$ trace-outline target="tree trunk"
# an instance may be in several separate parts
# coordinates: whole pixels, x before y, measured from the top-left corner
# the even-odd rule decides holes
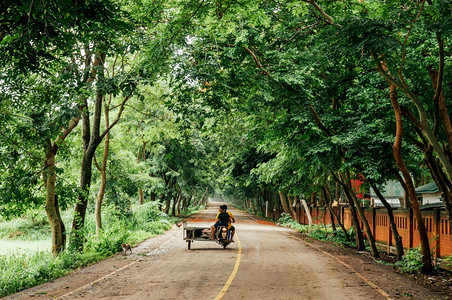
[[[93,120],[93,128],[91,132],[90,119],[87,100],[86,98],[82,109],[83,123],[83,133],[82,137],[84,150],[81,167],[80,188],[80,193],[75,208],[72,229],[73,231],[72,242],[77,249],[81,250],[84,242],[80,232],[83,229],[88,201],[89,192],[92,176],[92,164],[95,151],[100,142],[99,137],[101,118],[103,94],[102,90],[98,89],[95,102],[95,106]],[[96,55],[94,65],[96,68],[95,72],[97,73],[98,81],[103,81],[104,75],[104,67],[105,55]]]
[[[314,191],[311,195],[310,201],[310,205],[316,207],[317,207],[317,193],[315,192]]]
[[[44,183],[46,187],[46,201],[45,208],[51,229],[52,237],[52,255],[58,255],[63,250],[65,249],[66,241],[66,232],[64,224],[61,217],[58,202],[58,198],[55,192],[56,182],[55,157],[57,153],[59,146],[78,124],[80,117],[75,117],[70,120],[68,127],[62,131],[62,132],[53,143],[49,139],[47,142],[47,147],[43,173]]]
[[[138,163],[143,160],[145,160],[146,143],[144,140],[143,143],[142,149],[138,152],[137,161]],[[144,196],[142,187],[141,189],[140,187],[138,192],[139,194],[139,205],[142,205],[144,201]]]
[[[100,183],[99,190],[96,196],[95,209],[96,236],[97,234],[98,236],[102,227],[102,222],[101,211],[103,199],[105,194],[107,177],[106,173],[109,150],[110,139],[110,135],[109,130],[105,136],[104,151],[101,165],[99,166],[94,158],[97,167],[100,173],[100,177],[101,181]],[[104,110],[105,126],[106,131],[110,126],[109,115],[109,108],[111,101],[111,97],[110,95],[109,103],[105,103]]]
[[[420,205],[416,195],[415,188],[410,173],[405,164],[401,152],[401,148],[403,133],[402,115],[400,107],[397,100],[396,87],[390,83],[390,97],[394,112],[395,112],[396,124],[396,136],[393,148],[394,156],[398,167],[404,178],[409,196],[414,215],[416,217],[420,239],[421,245],[421,249],[423,256],[423,264],[422,273],[427,274],[431,274],[433,270],[432,260],[427,232],[420,208]]]
[[[208,191],[208,187],[206,187],[206,189],[199,202],[198,201],[198,206],[202,205],[203,201],[204,203],[204,198],[207,197]]]
[[[292,196],[288,195],[287,194],[288,206],[288,207],[292,216],[293,219],[296,220],[296,211],[294,210],[293,201],[294,203],[294,198]]]
[[[396,94],[395,90],[398,88],[405,93],[408,98],[413,102],[416,107],[418,111],[419,119],[419,125],[429,142],[432,146],[434,151],[437,155],[440,161],[443,166],[448,177],[448,179],[452,181],[452,164],[449,160],[446,154],[443,150],[436,137],[433,131],[430,129],[426,111],[422,103],[414,93],[405,85],[395,80],[389,72],[387,73],[387,68],[385,64],[379,61],[377,57],[373,54],[373,58],[376,63],[378,70],[383,77],[387,80],[394,91],[394,94]],[[399,76],[403,82],[402,74],[401,72]],[[400,107],[398,108],[401,115]]]
[[[349,194],[348,191],[343,185],[340,181],[340,180],[333,172],[332,174],[335,179],[343,188],[345,195],[346,198],[349,205],[350,211],[352,218],[352,222],[355,232],[355,238],[356,246],[358,251],[364,251],[365,249],[364,238],[359,221],[357,214],[355,205],[353,200]]]
[[[302,199],[301,202],[304,209],[307,217],[308,219],[308,225],[311,226],[313,222],[312,223],[312,219],[309,208],[308,207],[307,203],[305,199]]]
[[[439,48],[439,71],[435,70],[430,65],[428,68],[429,74],[431,78],[435,91],[435,95],[433,101],[438,103],[438,112],[440,117],[447,137],[449,154],[452,154],[452,126],[448,112],[446,100],[442,86],[444,70],[444,42],[441,37],[439,32],[436,32],[437,39]]]
[[[324,194],[323,193],[319,193],[319,205],[320,207],[324,207],[325,202],[324,201],[324,196],[323,198]]]
[[[376,258],[380,257],[379,256],[378,249],[377,251],[375,240],[368,222],[363,209],[360,204],[354,192],[351,188],[349,184],[349,180],[350,181],[348,176],[342,175],[342,181],[338,182],[343,186],[344,190],[349,197],[351,197],[351,198],[354,203],[363,223],[366,233],[367,239],[371,248],[373,256]]]
[[[332,204],[333,200],[331,192],[327,184],[324,187],[326,194],[327,197],[325,198],[329,199],[328,209],[329,209],[332,216],[332,220],[335,218],[337,220],[338,224],[341,228],[345,235],[348,242],[351,242],[350,236],[349,235],[343,224],[340,219],[334,211]]]
[[[437,184],[443,198],[443,202],[445,206],[448,215],[449,223],[449,227],[452,232],[452,197],[451,190],[452,192],[451,182],[449,181],[436,160],[433,156],[431,147],[427,147],[424,151],[425,158],[434,180]]]
[[[179,191],[179,192],[175,198],[174,196],[173,203],[172,212],[172,216],[176,216],[176,209],[179,205],[179,203],[181,199],[182,195],[182,192],[180,188]]]
[[[353,201],[350,197],[346,191],[345,194],[347,200],[349,204],[350,211],[352,218],[352,222],[355,232],[355,238],[356,246],[358,251],[363,251],[365,250],[364,237],[361,228],[355,205]]]
[[[139,188],[138,192],[139,198],[139,205],[142,205],[144,202],[144,193],[142,188]]]
[[[178,202],[177,209],[177,216],[180,217],[181,215],[181,205],[183,210],[184,207],[184,204],[186,200],[187,199],[183,196],[182,195]]]
[[[284,196],[283,192],[279,192],[279,195],[280,199],[284,212],[290,215],[291,215],[291,213],[287,205],[287,201],[285,195]]]
[[[58,201],[57,197],[55,193],[56,177],[55,164],[55,153],[50,149],[46,153],[45,171],[46,195],[46,203],[45,207],[47,215],[51,229],[52,243],[52,254],[55,256],[59,254],[65,247],[65,242],[66,238],[65,234],[65,227],[60,215],[59,210]]]
[[[408,196],[408,190],[407,186],[405,182],[401,176],[399,172],[397,172],[396,177],[398,181],[401,185],[403,189],[405,194],[404,197],[405,207],[407,208],[411,208],[411,203]]]
[[[73,234],[71,242],[77,249],[82,250],[83,244],[84,243],[83,238],[81,235],[81,230],[83,229],[87,206],[88,201],[89,189],[91,183],[92,175],[92,162],[94,153],[94,149],[90,151],[85,151],[82,162],[81,171],[80,187],[81,189],[75,208],[74,216],[72,226]]]
[[[194,196],[190,196],[188,197],[187,197],[185,201],[184,210],[186,210],[193,204],[191,204],[194,200]]]
[[[334,200],[338,201],[339,204],[340,192],[339,183],[337,182],[335,182],[335,198]]]
[[[397,260],[401,260],[404,253],[403,245],[401,236],[399,235],[396,224],[394,219],[393,210],[390,204],[389,204],[376,186],[372,184],[373,185],[371,185],[376,194],[385,207],[387,211],[388,216],[391,230],[396,244]]]
[[[322,193],[323,203],[326,205],[323,207],[327,208],[330,213],[331,217],[331,227],[333,230],[333,234],[335,237],[336,233],[336,225],[334,221],[333,215],[331,211],[332,211],[330,207],[331,203],[329,197],[327,197],[325,187],[322,186]],[[323,214],[323,223],[325,226],[326,229],[326,211],[327,213],[326,209]],[[325,233],[328,234],[328,233],[325,229]]]
[[[326,207],[330,213],[331,219],[330,217],[331,221],[332,228],[334,232],[334,235],[336,235],[336,231],[337,231],[334,220],[332,206],[331,208],[332,202],[332,200],[329,193],[329,195],[327,195],[326,187],[324,186],[322,186],[322,191],[323,197],[325,201]]]
[[[267,188],[262,191],[263,194],[264,208],[263,207],[264,212],[263,212],[265,217],[269,217],[271,214],[272,213],[273,201],[270,189]]]
[[[165,199],[165,208],[164,206],[163,211],[166,213],[164,214],[169,214],[170,209],[171,207],[171,203],[173,191],[171,189],[166,196]]]
[[[119,106],[119,110],[115,120],[110,125],[101,135],[100,130],[102,107],[104,96],[103,86],[98,83],[96,98],[94,105],[93,122],[92,130],[91,128],[88,102],[86,98],[82,106],[83,126],[83,132],[82,137],[84,150],[81,168],[80,189],[80,193],[74,211],[74,217],[72,225],[73,235],[71,241],[77,249],[81,250],[83,246],[84,240],[81,235],[81,231],[84,226],[86,212],[92,177],[92,164],[96,149],[105,136],[119,120],[125,107],[126,102],[131,98],[131,94],[124,98],[122,102]],[[96,54],[93,71],[97,73],[97,82],[104,82],[104,71],[105,53]]]

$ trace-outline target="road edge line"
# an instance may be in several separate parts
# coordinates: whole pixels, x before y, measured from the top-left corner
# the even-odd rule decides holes
[[[141,261],[141,259],[137,259],[132,262],[110,273],[95,280],[67,293],[60,296],[57,296],[56,299],[62,299],[72,294],[87,288],[121,271],[140,261]],[[173,236],[164,242],[155,249],[153,250],[159,249],[164,245],[174,239],[177,236]],[[99,263],[101,262],[100,260]]]
[[[62,299],[74,293],[82,290],[88,287],[92,286],[97,283],[125,269],[138,262],[139,261],[141,261],[138,259],[124,266],[119,269],[112,272],[92,282],[86,284],[74,290],[63,295],[57,297],[57,299]]]
[[[355,269],[350,265],[344,262],[335,256],[319,248],[314,246],[307,243],[303,240],[299,238],[286,233],[283,233],[286,235],[296,240],[305,242],[308,246],[313,248],[327,255],[336,260],[347,268],[353,271],[354,274],[363,280],[370,286],[376,290],[383,296],[387,299],[390,300],[394,300],[390,295],[380,288],[374,283],[366,278],[365,276],[361,274]]]
[[[236,239],[238,244],[238,248],[236,262],[233,270],[227,281],[220,292],[219,293],[216,297],[215,300],[221,300],[227,291],[232,282],[236,275],[238,271],[241,260],[242,249],[240,241],[237,235],[236,234]]]

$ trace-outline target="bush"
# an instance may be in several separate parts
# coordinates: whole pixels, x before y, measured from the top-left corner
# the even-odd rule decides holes
[[[278,221],[281,227],[286,227],[291,228],[305,234],[310,237],[320,240],[330,241],[335,243],[344,244],[348,244],[345,234],[341,229],[334,231],[330,225],[325,226],[321,225],[310,225],[312,226],[301,224],[292,218],[290,214],[282,213],[281,217]]]
[[[308,226],[299,223],[295,220],[293,220],[291,215],[287,213],[282,213],[280,218],[278,221],[279,225],[283,227],[291,228],[300,232],[308,231],[307,230]]]
[[[125,225],[124,221],[117,221],[116,223],[108,224],[108,226],[104,226],[102,231],[100,231],[97,237],[94,232],[88,237],[87,241],[84,245],[84,252],[95,252],[100,254],[103,256],[109,256],[121,250],[121,244],[128,241],[130,234]]]
[[[420,249],[411,249],[405,252],[405,254],[400,261],[396,262],[395,265],[401,272],[408,273],[419,273],[423,266],[422,257],[423,259]]]

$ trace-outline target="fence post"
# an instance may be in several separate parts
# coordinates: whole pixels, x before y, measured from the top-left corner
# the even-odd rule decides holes
[[[411,249],[413,246],[413,212],[411,207],[409,208],[408,209],[408,214],[407,218],[408,224],[408,237],[407,250]]]
[[[385,221],[386,219],[385,225],[387,228],[388,235],[387,248],[387,253],[390,253],[390,249],[392,242],[392,231],[389,225],[389,216],[385,215]]]
[[[376,207],[372,207],[372,233],[375,239],[376,235]]]
[[[440,231],[441,213],[440,209],[434,207],[433,212],[433,220],[432,229],[434,236],[435,234],[434,243],[434,256],[435,260],[439,258],[440,256],[440,238],[441,236]]]

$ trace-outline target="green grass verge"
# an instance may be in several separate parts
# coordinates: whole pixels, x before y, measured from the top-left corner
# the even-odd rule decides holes
[[[347,245],[353,248],[354,244],[347,241],[345,235],[341,229],[334,232],[330,225],[325,226],[321,225],[304,225],[299,223],[295,220],[293,220],[289,214],[283,213],[279,221],[280,226],[292,228],[310,237],[320,240],[333,242],[339,245]],[[401,260],[395,263],[390,263],[379,260],[375,261],[384,265],[395,267],[400,271],[404,273],[419,273],[423,266],[422,259],[422,255],[419,249],[414,249],[414,248],[406,251]],[[354,233],[352,228],[348,234],[353,239]],[[452,256],[446,259],[452,261]],[[370,247],[366,247],[367,251],[370,251]]]
[[[286,213],[282,213],[282,215],[278,222],[280,226],[285,227],[291,228],[310,237],[314,238],[318,240],[329,241],[341,245],[345,244],[346,245],[353,246],[347,240],[345,234],[339,227],[335,232],[330,225],[307,225],[301,224],[297,221],[292,219],[291,215]]]
[[[86,240],[82,252],[69,249],[64,251],[55,258],[49,251],[11,251],[7,254],[0,254],[0,297],[15,293],[24,289],[44,283],[66,274],[73,270],[102,260],[122,250],[121,244],[124,242],[134,245],[152,236],[164,233],[178,220],[159,211],[155,203],[147,203],[133,209],[126,213],[121,213],[112,207],[105,208],[103,212],[103,229],[99,236],[95,235],[94,215],[90,214],[86,218],[84,236]],[[23,241],[25,245],[30,240],[37,241],[39,237],[48,239],[50,233],[48,226],[36,226],[36,220],[24,219],[25,218],[7,222],[2,222],[0,236],[16,242]],[[62,217],[69,228],[70,213]],[[20,231],[19,235],[13,233]]]

